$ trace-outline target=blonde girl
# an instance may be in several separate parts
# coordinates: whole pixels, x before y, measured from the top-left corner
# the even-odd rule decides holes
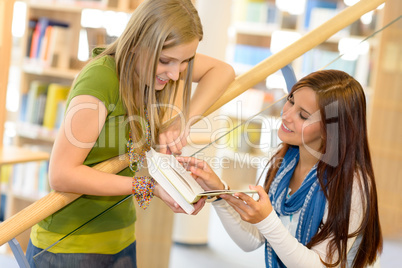
[[[146,207],[154,195],[161,199],[175,212],[184,212],[154,180],[146,176],[135,176],[143,164],[145,152],[151,147],[158,146],[161,152],[179,154],[186,141],[189,120],[203,113],[224,91],[234,78],[234,72],[231,65],[195,52],[203,36],[202,26],[196,10],[190,0],[144,0],[134,12],[123,34],[107,47],[94,49],[93,58],[82,70],[74,82],[68,99],[65,117],[52,151],[49,170],[50,184],[54,190],[84,194],[78,199],[33,227],[27,253],[31,267],[40,267],[44,265],[52,267],[136,267],[135,234],[135,208],[132,199],[121,203],[92,224],[79,230],[45,252],[40,253],[59,239],[132,193],[141,207]],[[129,152],[130,166],[117,174],[109,174],[95,170],[90,167],[125,152]],[[165,127],[162,120],[169,119],[175,102],[181,102],[183,107],[179,112],[181,120],[177,120]],[[191,82],[199,83],[190,103]],[[204,204],[202,200],[195,205],[197,214]]]

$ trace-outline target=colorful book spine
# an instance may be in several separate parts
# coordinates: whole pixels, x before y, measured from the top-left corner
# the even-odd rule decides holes
[[[54,129],[55,127],[58,106],[60,102],[62,102],[66,100],[70,89],[70,86],[53,83],[49,85],[48,89],[48,93],[44,115],[44,117],[43,126],[49,129]]]
[[[30,87],[28,92],[26,110],[25,122],[31,123],[34,124],[38,124],[41,120],[40,116],[41,110],[40,112],[41,106],[40,108],[41,103],[42,102],[38,101],[41,97],[41,96],[45,96],[47,95],[48,83],[35,80],[31,82]]]
[[[36,21],[30,21],[28,29],[33,32],[28,36],[27,53],[29,58],[37,60],[49,66],[51,65],[52,55],[53,51],[57,48],[55,45],[55,40],[62,39],[64,43],[63,48],[69,44],[65,41],[70,37],[65,36],[65,32],[59,35],[57,31],[53,28],[69,29],[69,24],[64,22],[50,19],[46,17],[41,17]]]

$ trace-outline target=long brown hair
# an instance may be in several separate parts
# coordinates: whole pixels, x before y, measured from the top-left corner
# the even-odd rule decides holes
[[[113,42],[100,56],[112,54],[115,58],[120,84],[120,95],[126,108],[133,141],[137,145],[135,149],[138,154],[145,144],[144,126],[143,121],[144,117],[144,109],[147,108],[149,123],[150,123],[152,144],[156,144],[158,134],[162,124],[162,120],[168,110],[168,104],[173,105],[176,97],[180,80],[184,80],[183,109],[185,115],[187,114],[190,97],[192,74],[194,59],[189,60],[187,70],[181,73],[178,81],[170,81],[162,91],[156,91],[154,87],[157,66],[161,51],[167,48],[197,40],[201,41],[203,37],[202,25],[197,11],[190,0],[145,0],[134,11],[122,35]],[[138,73],[134,70],[138,62],[144,67],[139,69]]]
[[[382,250],[382,238],[378,212],[377,195],[376,186],[367,137],[366,114],[366,102],[364,92],[361,86],[355,79],[345,72],[336,70],[323,70],[312,73],[298,81],[293,87],[290,94],[303,87],[311,88],[316,94],[318,104],[320,108],[322,137],[321,156],[317,169],[318,179],[328,201],[328,217],[326,221],[307,245],[308,249],[324,240],[330,239],[327,251],[326,266],[332,267],[336,266],[347,267],[347,238],[361,236],[362,240],[353,262],[353,267],[364,267],[375,262],[377,256]],[[348,231],[350,219],[353,183],[357,183],[360,188],[363,211],[363,220],[356,232],[349,234]],[[288,143],[283,145],[270,161],[270,166],[264,186],[267,193],[284,156],[289,147]],[[333,260],[335,251],[339,254],[339,260]],[[356,174],[360,178],[355,180]]]

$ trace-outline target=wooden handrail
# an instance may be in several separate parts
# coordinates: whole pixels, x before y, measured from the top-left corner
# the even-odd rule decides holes
[[[308,51],[326,40],[335,33],[349,25],[366,13],[376,8],[386,0],[362,0],[353,6],[347,8],[320,26],[311,31],[295,42],[282,50],[263,61],[244,74],[238,77],[229,86],[227,90],[217,102],[209,108],[204,115],[208,115],[239,95],[251,87],[263,80],[271,74],[277,71]],[[53,192],[27,207],[0,224],[0,245],[2,245],[32,226],[65,206],[80,197],[80,194]],[[128,166],[128,158],[118,156],[101,163],[94,167],[98,170],[109,173],[117,173]]]
[[[81,196],[81,194],[58,192],[55,191],[50,193],[17,213],[0,224],[0,244],[2,245],[37,223],[61,209]],[[108,173],[115,174],[127,167],[129,163],[127,155],[125,155],[112,158],[93,167],[95,169]]]

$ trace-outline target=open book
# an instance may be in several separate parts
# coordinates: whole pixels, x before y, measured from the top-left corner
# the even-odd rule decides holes
[[[194,210],[193,202],[194,204],[203,196],[211,197],[226,193],[229,194],[233,194],[237,192],[252,193],[257,193],[257,191],[249,190],[244,191],[234,190],[226,190],[204,191],[185,168],[179,163],[173,155],[169,155],[156,152],[152,147],[146,154],[148,166],[148,172],[162,187],[183,209],[187,214],[191,214]]]

